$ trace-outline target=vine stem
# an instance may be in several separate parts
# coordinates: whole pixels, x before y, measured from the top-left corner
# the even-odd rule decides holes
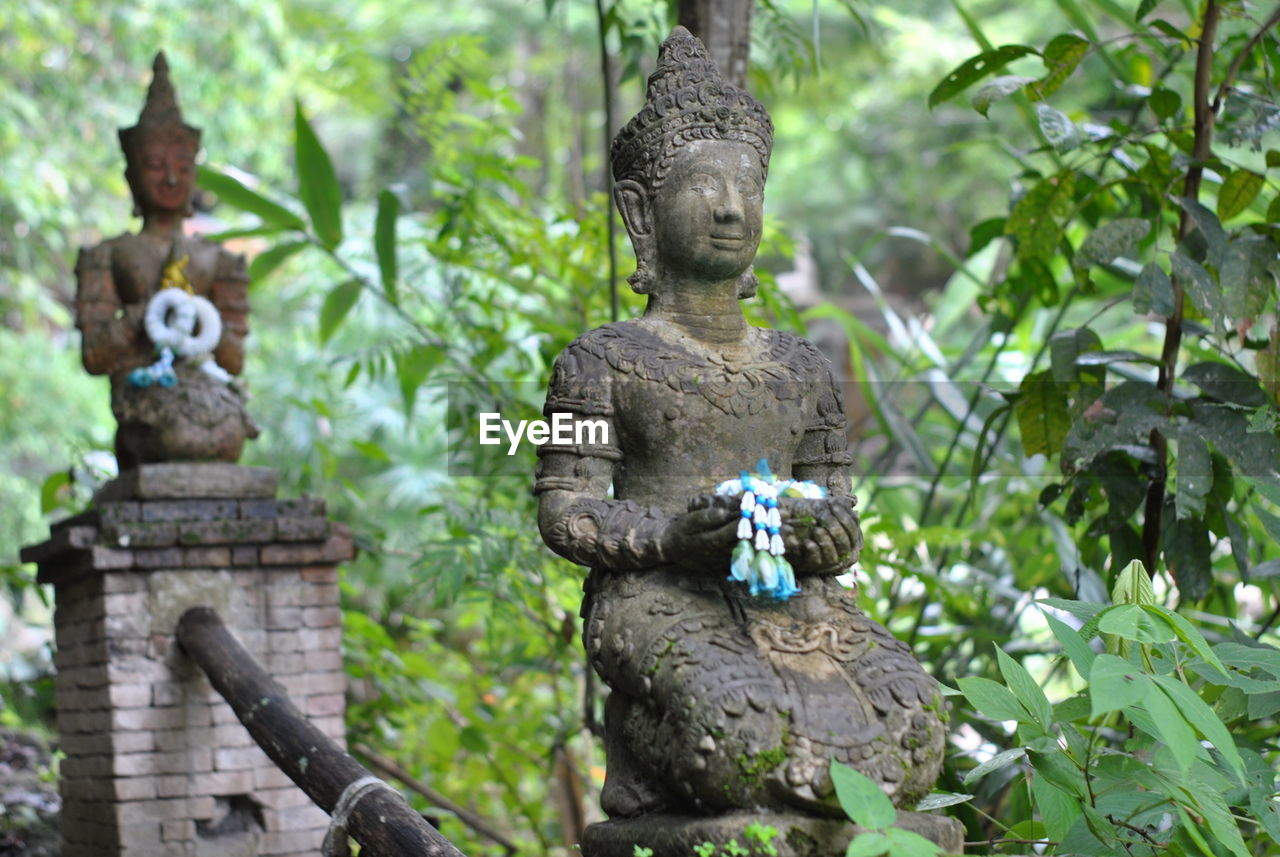
[[[1213,45],[1220,14],[1217,0],[1207,0],[1197,54],[1194,80],[1193,107],[1194,112],[1192,162],[1188,168],[1183,197],[1198,202],[1204,164],[1211,156],[1211,143],[1217,103],[1210,104],[1209,97],[1214,50]],[[1160,552],[1161,520],[1166,493],[1168,440],[1158,428],[1151,433],[1151,443],[1155,453],[1158,469],[1149,488],[1145,505],[1142,537],[1148,575],[1155,575]],[[1174,312],[1166,318],[1166,328],[1160,361],[1157,389],[1167,397],[1172,391],[1181,344],[1185,302],[1185,292],[1179,279],[1173,277]],[[1179,242],[1189,234],[1192,224],[1190,215],[1184,206],[1179,218],[1178,233]]]

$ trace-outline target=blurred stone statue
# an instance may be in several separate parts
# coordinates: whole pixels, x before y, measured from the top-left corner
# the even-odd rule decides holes
[[[244,408],[243,398],[234,378],[243,368],[248,308],[245,260],[206,239],[184,235],[183,222],[190,214],[200,130],[185,124],[171,83],[163,52],[155,58],[153,79],[137,125],[119,131],[135,213],[143,218],[142,229],[82,250],[77,263],[76,326],[81,330],[83,363],[90,373],[110,375],[112,411],[117,421],[116,452],[121,472],[144,463],[168,461],[236,461],[246,440],[259,432]]]
[[[678,27],[663,45],[644,107],[612,142],[615,198],[639,261],[631,285],[649,298],[643,318],[603,326],[574,340],[556,360],[544,411],[594,425],[571,444],[543,444],[535,482],[542,536],[555,552],[591,569],[585,585],[584,642],[593,667],[611,688],[605,708],[606,777],[601,802],[611,821],[589,828],[582,847],[587,857],[630,857],[633,843],[683,857],[703,841],[727,841],[747,818],[776,823],[786,840],[784,854],[842,853],[851,835],[835,799],[829,764],[836,759],[874,779],[897,806],[909,809],[930,790],[939,774],[945,742],[945,714],[938,688],[905,646],[858,609],[855,592],[837,580],[856,560],[863,541],[849,483],[845,413],[828,361],[808,342],[791,334],[749,326],[738,304],[758,287],[751,267],[761,235],[763,194],[773,135],[770,116],[752,96],[722,81],[700,40]],[[918,831],[958,849],[959,835],[950,819],[901,813]]]

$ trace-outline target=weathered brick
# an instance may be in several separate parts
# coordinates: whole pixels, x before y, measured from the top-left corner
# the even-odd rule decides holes
[[[237,546],[232,549],[232,563],[236,566],[252,566],[257,565],[259,558],[259,549],[255,546]]]
[[[139,548],[162,547],[175,544],[178,539],[178,526],[174,522],[164,521],[152,521],[150,522],[134,522],[115,524],[105,526],[102,533],[103,542],[121,548]]]
[[[263,565],[274,566],[305,565],[317,564],[327,560],[323,544],[305,543],[297,544],[276,544],[264,545],[260,550],[260,561]]]
[[[61,775],[70,779],[83,778],[97,778],[110,776],[113,772],[113,757],[108,755],[88,755],[76,757],[68,757],[62,760],[60,767]]]
[[[161,823],[161,838],[166,842],[194,840],[196,835],[194,819],[171,819]]]
[[[273,518],[277,516],[277,501],[270,499],[259,499],[255,500],[240,500],[238,511],[240,517],[248,519],[257,518]]]
[[[200,547],[187,547],[182,550],[183,555],[182,566],[189,568],[223,568],[231,565],[231,557],[230,548],[223,546],[202,546]]]
[[[152,688],[150,684],[117,684],[109,687],[107,695],[112,706],[120,708],[129,708],[150,707],[152,698]]]
[[[342,611],[336,604],[304,608],[302,612],[302,620],[304,625],[310,628],[326,628],[340,626],[342,622]]]
[[[115,800],[141,800],[154,798],[157,794],[157,778],[149,775],[133,777],[118,777],[113,779]]]
[[[181,522],[206,521],[236,518],[239,504],[230,500],[167,500],[146,502],[142,504],[142,517],[143,521],[166,522]]]
[[[271,518],[247,519],[226,518],[215,520],[183,523],[179,525],[179,541],[185,545],[211,544],[256,543],[272,542],[276,535],[276,520]]]
[[[186,817],[189,809],[187,798],[174,798],[172,799],[122,802],[117,805],[117,817],[121,825],[140,825],[154,822],[158,833],[159,821]]]
[[[320,565],[308,566],[301,569],[300,576],[304,581],[312,583],[336,584],[338,580],[337,567],[333,565]]]
[[[111,745],[114,752],[121,753],[149,752],[156,749],[156,733],[149,731],[142,731],[138,732],[114,732],[111,737]]]
[[[330,524],[327,518],[321,517],[282,517],[276,520],[276,530],[279,540],[289,542],[323,542],[328,538],[330,531]]]
[[[254,779],[252,767],[240,770],[231,770],[207,772],[196,775],[192,779],[192,787],[200,793],[215,796],[221,796],[250,793],[254,791]]]
[[[259,766],[270,764],[265,755],[257,746],[240,748],[217,748],[213,754],[214,771],[232,771],[249,770]]]
[[[276,817],[268,822],[268,831],[274,830],[283,831],[303,831],[326,830],[329,824],[329,815],[313,804],[301,805],[285,813],[271,813]]]
[[[302,606],[322,606],[335,605],[339,603],[339,587],[335,584],[313,584],[303,591],[301,601]]]
[[[264,666],[272,676],[293,675],[307,671],[306,655],[301,652],[276,652],[268,654]]]
[[[344,665],[341,651],[332,649],[305,651],[305,669],[310,672],[341,671]]]
[[[301,789],[291,785],[290,787],[265,789],[255,792],[254,796],[257,801],[265,807],[275,810],[291,810],[296,807],[311,805],[311,800]]]
[[[140,503],[134,501],[120,501],[116,502],[100,502],[96,504],[100,524],[106,526],[133,522],[141,520],[142,515]]]
[[[344,674],[340,672],[330,672],[328,673],[309,673],[293,676],[285,676],[278,679],[292,697],[304,697],[313,695],[345,692],[346,679]]]
[[[301,853],[311,853],[318,849],[319,843],[323,840],[324,828],[311,831],[281,831],[264,833],[260,842],[259,853],[263,857],[271,855]]]
[[[130,572],[128,573],[119,572],[106,574],[101,577],[102,590],[104,594],[123,593],[145,591],[147,586],[146,576]]]
[[[177,797],[186,797],[189,793],[190,775],[182,773],[180,774],[169,774],[152,778],[155,784],[155,792],[157,796],[162,798]]]
[[[276,514],[281,517],[323,517],[326,513],[325,501],[320,498],[305,496],[300,498],[285,499],[276,501]]]
[[[185,710],[180,706],[170,708],[149,708],[116,710],[110,713],[111,728],[122,730],[162,730],[173,729],[183,726],[186,721]]]
[[[134,564],[139,568],[148,569],[171,568],[180,568],[183,563],[183,554],[181,549],[177,547],[142,549],[134,551]]]
[[[273,765],[268,767],[258,767],[253,769],[254,790],[289,787],[294,787],[293,783],[286,775]]]
[[[322,694],[307,697],[305,711],[308,716],[329,716],[342,714],[345,709],[345,699],[343,694]]]
[[[318,717],[311,718],[311,722],[316,728],[342,746],[346,747],[345,721],[343,717]]]

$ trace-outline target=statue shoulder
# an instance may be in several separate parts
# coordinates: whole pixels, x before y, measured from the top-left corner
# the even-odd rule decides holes
[[[767,351],[771,358],[794,367],[808,380],[820,383],[831,383],[834,376],[833,368],[828,358],[810,341],[798,335],[786,331],[764,328],[760,328],[768,341]]]
[[[612,414],[611,393],[611,378],[616,373],[619,355],[634,332],[635,324],[628,322],[616,322],[588,331],[571,341],[556,358],[549,387],[546,409],[548,413],[555,411],[569,411],[584,414]]]
[[[76,267],[77,274],[85,271],[111,268],[113,259],[119,252],[137,237],[130,233],[124,233],[112,238],[106,239],[96,245],[80,247]]]
[[[215,281],[233,281],[248,282],[247,262],[243,254],[232,252],[219,243],[212,241],[203,235],[196,234],[185,238],[184,242],[193,256],[197,256],[202,260],[201,267],[210,272]]]

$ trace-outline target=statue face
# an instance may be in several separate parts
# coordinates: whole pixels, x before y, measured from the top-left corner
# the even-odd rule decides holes
[[[660,266],[666,273],[706,280],[721,280],[737,277],[749,268],[758,247],[762,230],[764,173],[757,151],[747,143],[702,139],[683,146],[666,178],[651,200],[655,248]]]
[[[189,146],[180,141],[155,140],[144,143],[135,174],[134,187],[139,207],[144,212],[166,212],[185,213],[191,196],[194,179],[194,162]]]

